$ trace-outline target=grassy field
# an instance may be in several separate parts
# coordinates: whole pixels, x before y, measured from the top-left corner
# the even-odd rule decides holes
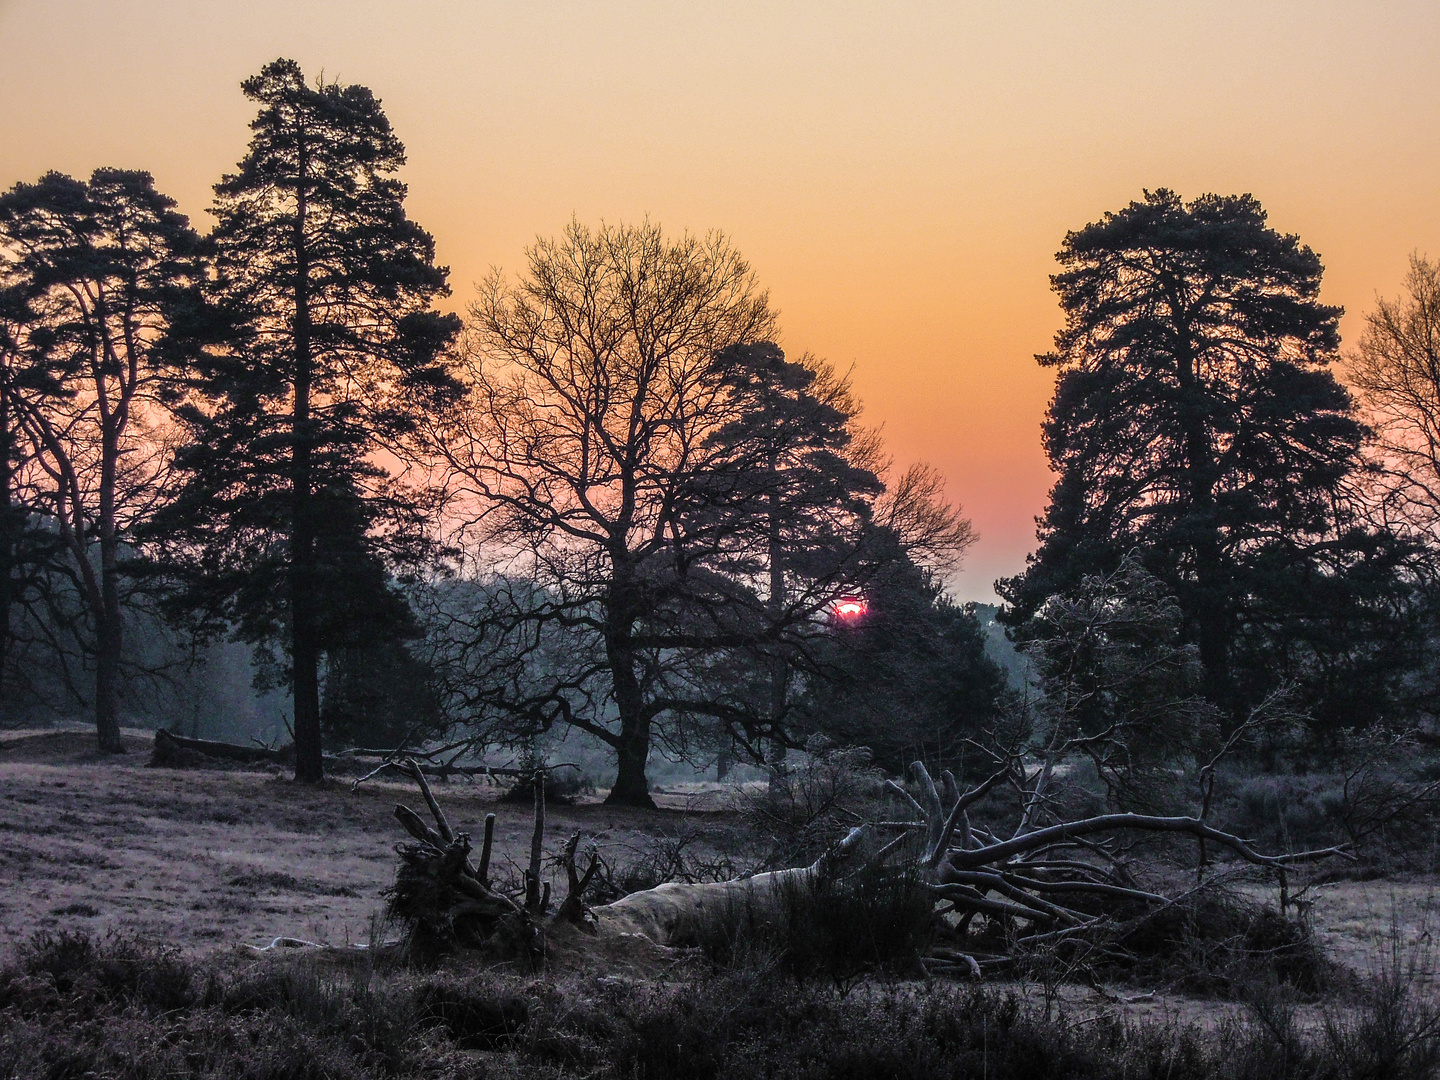
[[[1189,996],[1161,986],[1050,984],[1033,975],[972,991],[900,981],[868,984],[846,996],[750,971],[708,976],[699,957],[655,956],[641,962],[613,942],[553,952],[545,973],[480,971],[459,961],[439,973],[376,969],[368,951],[348,947],[374,942],[401,832],[391,813],[397,801],[418,805],[418,793],[405,782],[337,779],[318,789],[293,784],[280,769],[170,769],[149,767],[150,736],[129,731],[126,756],[100,757],[87,731],[9,732],[0,741],[0,1054],[2,1080],[42,1068],[54,1075],[344,1076],[485,1074],[523,1076],[761,1076],[812,1061],[812,1076],[899,1076],[894,1061],[945,1052],[947,1062],[969,1060],[975,1027],[942,1031],[952,1008],[979,1010],[982,1070],[991,1068],[986,1015],[1011,1025],[995,1051],[1020,1055],[993,1075],[1031,1076],[1035,1062],[1073,1060],[1070,1075],[1159,1075],[1359,1076],[1403,1030],[1440,1023],[1440,1011],[1415,1013],[1415,1001],[1436,1002],[1431,934],[1440,934],[1438,889],[1427,879],[1334,882],[1303,892],[1312,928],[1332,958],[1362,977],[1404,969],[1405,1013],[1341,994],[1339,999],[1298,999],[1285,1006],[1311,1065],[1286,1072],[1301,1044],[1284,1044],[1250,1002]],[[549,809],[545,849],[553,856],[574,830],[594,839],[613,866],[660,866],[682,836],[701,857],[721,853],[739,825],[713,788],[665,792],[656,812],[609,808],[593,798]],[[528,856],[532,809],[499,801],[497,788],[465,781],[436,787],[452,823],[477,835],[487,812],[497,814],[495,866],[499,877]],[[500,1037],[466,1035],[464,1026],[515,1005],[528,1018]],[[240,1037],[274,1045],[272,1068],[232,1048]],[[298,938],[337,949],[253,952],[277,937]],[[788,1035],[787,1023],[832,1025],[831,1035]],[[1273,904],[1274,887],[1253,880],[1238,890]],[[1328,1071],[1325,1061],[1354,1051],[1359,1070]],[[972,1075],[935,1063],[904,1075]],[[1419,1044],[1440,1062],[1440,1025]],[[706,1049],[714,1023],[724,1030],[725,1052]],[[654,1046],[675,1038],[673,1062]],[[99,952],[72,956],[72,938]],[[1431,1076],[1429,1063],[1405,1075]],[[77,1017],[107,1016],[87,1027]]]
[[[240,945],[263,945],[282,935],[337,947],[370,942],[395,865],[393,845],[403,837],[391,814],[396,801],[417,804],[418,794],[408,783],[374,778],[355,789],[346,777],[316,789],[294,784],[281,769],[180,770],[149,767],[149,735],[129,731],[127,755],[107,758],[95,752],[87,731],[13,732],[0,739],[0,922],[6,944],[14,946],[40,931],[124,932],[199,954]],[[1312,927],[1333,958],[1359,972],[1371,972],[1397,941],[1421,951],[1440,929],[1440,893],[1431,880],[1374,881],[1317,885],[1306,894]],[[730,818],[712,790],[658,795],[662,808],[651,812],[601,806],[597,798],[548,808],[546,850],[553,856],[574,830],[594,839],[613,865],[641,861],[681,836],[724,834]],[[499,789],[482,783],[454,782],[436,787],[452,822],[478,836],[486,813],[497,814],[495,865],[501,874],[527,857],[533,812],[528,805],[498,802]],[[1125,1007],[1127,1012],[1210,1016],[1215,1006],[1160,993]],[[1275,902],[1273,887],[1258,883],[1240,886],[1255,898]],[[1078,1005],[1093,996],[1087,989],[1070,987],[1062,993]]]
[[[377,779],[353,789],[348,777],[317,790],[292,783],[283,771],[165,769],[148,767],[149,735],[128,731],[126,756],[104,758],[93,750],[93,734],[66,732],[8,733],[0,742],[0,925],[12,945],[41,930],[81,929],[100,934],[114,930],[140,934],[193,951],[290,936],[333,946],[367,941],[395,868],[393,845],[404,837],[392,814],[396,801],[419,805],[414,786]],[[594,839],[614,862],[634,860],[675,834],[723,824],[724,814],[696,807],[715,804],[702,796],[661,795],[662,810],[647,812],[585,804],[548,807],[546,854],[555,854],[575,829]],[[495,866],[503,873],[507,862],[527,859],[533,818],[531,807],[497,802],[498,788],[479,783],[457,782],[436,787],[453,824],[479,836],[486,813],[497,813]]]

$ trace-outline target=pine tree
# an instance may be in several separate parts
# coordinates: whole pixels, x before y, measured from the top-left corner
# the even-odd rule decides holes
[[[1378,632],[1401,589],[1395,570],[1404,553],[1386,534],[1366,528],[1349,496],[1365,432],[1349,395],[1329,370],[1338,350],[1340,309],[1319,302],[1322,262],[1296,238],[1269,229],[1264,211],[1252,197],[1203,196],[1187,204],[1163,189],[1066,237],[1052,283],[1067,319],[1053,352],[1036,358],[1060,373],[1044,427],[1045,449],[1058,476],[1027,573],[999,584],[1012,625],[1023,625],[1049,596],[1073,590],[1088,574],[1113,572],[1131,549],[1179,600],[1186,638],[1198,647],[1207,698],[1237,715],[1282,680],[1314,681],[1354,667],[1354,650]]]
[[[714,493],[713,511],[731,517],[729,574],[742,578],[761,577],[765,583],[765,610],[772,627],[785,630],[750,653],[769,684],[745,734],[751,742],[763,732],[769,736],[772,759],[783,761],[792,700],[791,684],[805,637],[818,638],[820,626],[813,618],[840,590],[857,587],[868,569],[862,540],[883,485],[875,472],[853,459],[851,423],[858,411],[846,381],[825,365],[787,360],[776,344],[763,342],[733,347],[716,357],[716,366],[733,398],[734,419],[716,432],[709,441],[726,449],[721,466],[699,480]],[[706,499],[690,515],[697,518],[709,509]]]
[[[445,268],[434,265],[433,239],[404,214],[405,185],[395,177],[405,153],[374,95],[366,87],[306,82],[297,63],[278,59],[242,85],[246,96],[260,105],[248,154],[215,188],[214,279],[209,298],[209,345],[195,361],[196,377],[180,412],[195,437],[177,459],[189,482],[164,523],[187,571],[185,598],[231,626],[245,641],[283,646],[293,693],[297,780],[321,779],[320,664],[327,650],[371,645],[410,633],[408,608],[389,582],[389,569],[417,553],[422,531],[415,502],[375,463],[373,453],[452,387],[442,360],[459,320],[434,312],[432,302],[448,293]]]

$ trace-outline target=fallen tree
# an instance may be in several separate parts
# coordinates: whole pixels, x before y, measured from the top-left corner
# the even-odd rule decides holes
[[[457,763],[471,747],[469,740],[432,751],[354,748],[322,756],[326,768],[335,771],[375,762],[375,766],[359,780],[363,780],[408,761],[427,776],[443,779],[456,776],[493,782],[517,780],[527,775],[524,770],[512,767]],[[244,764],[270,764],[292,765],[294,760],[293,744],[276,747],[255,743],[249,745],[188,737],[163,729],[156,729],[151,764],[164,767],[184,767],[207,759]]]
[[[394,814],[416,843],[399,847],[401,862],[389,908],[417,951],[431,953],[456,948],[477,949],[491,955],[542,957],[548,931],[564,923],[600,937],[634,936],[661,948],[690,943],[740,910],[762,922],[778,913],[789,891],[817,889],[863,875],[903,875],[930,894],[934,928],[927,951],[913,958],[925,973],[973,976],[1011,955],[1078,942],[1123,939],[1122,929],[1165,912],[1191,895],[1151,891],[1136,882],[1116,849],[1126,834],[1183,834],[1229,850],[1239,860],[1277,873],[1284,888],[1286,867],[1348,853],[1343,847],[1270,855],[1196,817],[1112,812],[1033,828],[1026,813],[1011,836],[1002,837],[970,823],[969,810],[1011,776],[1004,770],[965,792],[946,771],[938,786],[922,763],[911,765],[911,790],[891,780],[886,786],[913,815],[858,826],[812,863],[735,880],[692,884],[672,882],[629,894],[609,904],[587,907],[583,897],[599,862],[595,853],[583,873],[579,866],[579,834],[571,835],[559,860],[568,877],[568,897],[552,911],[549,887],[539,882],[544,821],[543,784],[536,784],[536,820],[523,896],[505,894],[488,879],[495,815],[487,817],[479,863],[472,862],[470,837],[451,828],[419,768],[410,761],[397,766],[419,785],[434,824],[402,804]],[[978,916],[987,921],[986,953],[969,949],[971,922]]]
[[[284,764],[293,762],[293,749],[289,747],[273,748],[257,744],[245,745],[186,737],[161,729],[156,729],[151,761],[153,765],[176,767],[182,767],[194,759],[193,754],[208,758],[247,764],[266,763]]]

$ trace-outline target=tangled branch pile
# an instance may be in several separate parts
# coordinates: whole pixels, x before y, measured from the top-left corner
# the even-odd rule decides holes
[[[476,949],[489,959],[542,959],[550,929],[563,922],[612,940],[625,934],[662,947],[713,943],[733,936],[741,923],[753,932],[786,927],[793,938],[798,924],[832,918],[836,899],[845,900],[857,933],[904,943],[899,963],[926,975],[968,978],[1040,958],[1102,957],[1133,964],[1157,935],[1169,939],[1189,920],[1202,919],[1198,938],[1255,937],[1211,898],[1198,899],[1192,889],[1173,896],[1145,888],[1132,876],[1119,852],[1126,834],[1180,834],[1227,849],[1245,862],[1281,873],[1293,864],[1340,854],[1340,847],[1272,856],[1198,818],[1112,812],[1033,828],[1025,811],[1012,835],[1002,837],[971,822],[969,812],[1007,778],[1003,770],[965,792],[946,771],[937,785],[922,763],[912,764],[910,789],[892,781],[886,786],[914,812],[908,820],[873,822],[856,828],[811,864],[729,881],[662,884],[588,910],[582,900],[598,861],[581,874],[578,865],[579,834],[570,838],[559,861],[570,877],[567,898],[552,910],[549,888],[539,881],[544,799],[538,799],[531,865],[522,894],[508,895],[488,880],[494,816],[488,817],[478,865],[472,861],[469,836],[453,831],[419,770],[400,766],[421,787],[434,827],[405,805],[395,814],[415,842],[398,847],[401,863],[390,896],[390,915],[406,928],[409,946],[417,956]],[[1263,951],[1272,941],[1291,951],[1303,944],[1265,923]],[[924,928],[865,925],[858,922],[916,918],[915,891]],[[837,951],[828,947],[799,950],[809,956]],[[870,912],[865,897],[889,899]],[[901,891],[876,886],[889,880],[905,884]],[[971,932],[977,915],[984,921],[984,933]],[[847,931],[827,926],[830,939]]]
[[[1071,941],[1110,942],[1123,939],[1127,922],[1151,921],[1192,898],[1191,892],[1168,896],[1140,886],[1119,853],[1125,834],[1181,834],[1228,849],[1245,862],[1275,871],[1284,886],[1286,867],[1346,853],[1342,846],[1273,856],[1258,852],[1244,839],[1217,829],[1198,817],[1109,812],[1034,828],[1031,802],[1025,803],[1014,832],[1006,838],[972,824],[968,812],[1009,777],[1009,770],[998,771],[976,787],[962,793],[950,771],[944,772],[938,788],[922,762],[910,767],[918,797],[892,780],[886,786],[912,809],[915,819],[877,823],[878,830],[896,830],[900,834],[880,848],[874,859],[920,875],[925,886],[940,903],[937,912],[945,919],[941,938],[962,944],[976,915],[1005,931],[986,937],[1009,953],[1058,948]],[[938,961],[980,972],[976,958],[947,949],[936,953]]]

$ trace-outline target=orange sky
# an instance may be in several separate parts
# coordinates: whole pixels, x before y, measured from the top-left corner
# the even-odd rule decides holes
[[[203,227],[210,185],[243,154],[252,111],[237,83],[278,55],[377,92],[410,154],[411,215],[434,233],[461,303],[492,264],[515,269],[529,240],[558,231],[573,213],[588,222],[651,216],[673,230],[725,228],[751,260],[782,314],[784,347],[854,366],[856,386],[899,460],[929,459],[943,470],[982,535],[954,589],[961,598],[988,599],[993,578],[1020,570],[1050,483],[1038,437],[1051,379],[1032,362],[1059,324],[1047,278],[1061,237],[1152,187],[1256,194],[1279,229],[1301,234],[1328,266],[1325,300],[1347,306],[1347,341],[1377,293],[1396,294],[1411,250],[1440,255],[1440,4],[1419,2],[1311,3],[688,3],[272,2],[0,0],[0,187],[53,168],[82,175],[100,164],[147,168]]]

